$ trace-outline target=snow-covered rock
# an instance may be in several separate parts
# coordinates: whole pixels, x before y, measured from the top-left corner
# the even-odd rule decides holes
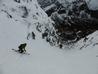
[[[27,37],[31,39],[32,39],[32,32],[34,32],[36,36],[36,40],[37,38],[41,38],[42,37],[41,33],[39,33],[42,32],[43,33],[46,27],[53,27],[51,26],[52,22],[50,18],[48,18],[47,14],[42,10],[36,0],[0,0],[1,1],[0,4],[0,21],[1,35],[2,39],[1,37],[2,42],[1,40],[1,43],[3,46],[4,44],[2,44],[3,41],[3,37],[6,38],[6,36],[10,37],[11,35],[16,38],[18,35],[18,38],[17,38],[19,42],[16,41],[16,44],[19,44],[25,42],[27,39]],[[4,40],[5,41],[7,42],[5,43],[10,42],[11,39],[6,40],[6,39]],[[4,33],[6,34],[3,35],[2,29],[4,29]],[[6,31],[9,31],[7,35],[6,33]],[[14,30],[15,28],[16,26],[17,30]],[[21,39],[21,36],[25,38]],[[15,31],[14,35],[15,34],[14,36],[13,33]],[[19,32],[20,30],[22,32]],[[5,44],[6,45],[8,46],[9,45]],[[20,27],[18,26],[20,25]],[[19,31],[17,31],[18,29]],[[23,35],[22,33],[23,31]],[[18,1],[20,2],[17,2]],[[3,17],[5,18],[2,18]],[[18,28],[19,27],[19,30]],[[22,29],[23,28],[25,29]],[[39,31],[40,29],[40,32]],[[29,36],[31,37],[28,37]]]
[[[86,37],[89,39],[85,40],[85,38],[81,39],[80,41],[76,43],[76,47],[79,49],[85,49],[90,47],[95,48],[93,47],[98,46],[98,31],[95,32],[90,35]]]
[[[9,16],[16,21],[18,21],[28,26],[28,27],[33,26],[34,27],[36,25],[41,24],[42,25],[49,24],[50,21],[50,25],[51,24],[50,20],[51,21],[48,17],[46,13],[41,9],[36,0],[20,0],[20,3],[19,3],[14,0],[5,0],[3,1],[2,1],[0,10],[2,11],[0,12],[3,12]]]
[[[89,4],[88,5],[90,9],[94,10],[98,10],[98,4],[97,0],[90,0]]]

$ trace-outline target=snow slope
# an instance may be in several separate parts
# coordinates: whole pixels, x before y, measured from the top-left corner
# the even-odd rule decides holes
[[[67,50],[62,50],[54,47],[50,47],[50,45],[43,40],[41,38],[40,33],[35,30],[33,31],[36,32],[37,36],[36,40],[27,40],[26,37],[28,33],[28,26],[27,22],[24,22],[24,19],[21,18],[20,15],[12,14],[14,18],[15,19],[10,19],[8,18],[6,13],[2,12],[0,12],[0,74],[98,74],[98,57],[96,57],[98,54],[98,45],[96,45],[94,48],[92,45],[85,48],[81,50],[75,49],[71,50],[65,49]],[[28,44],[26,48],[28,53],[30,53],[30,55],[22,55],[12,51],[11,49],[13,48],[17,49],[18,45],[25,42]],[[93,41],[93,43],[98,39],[98,35],[97,37],[98,32],[96,32],[90,36],[88,37],[92,38],[92,36],[96,36],[95,37],[92,41]],[[30,31],[35,28],[31,26],[29,27]],[[29,18],[25,18],[31,23],[33,23]],[[82,44],[81,40],[80,43],[77,44],[78,46]],[[44,23],[48,21],[46,21],[41,22]],[[36,21],[40,22],[39,20]],[[46,18],[47,14],[45,17]],[[18,20],[20,21],[15,21]],[[97,43],[97,41],[95,42]],[[88,42],[87,43],[88,45]]]

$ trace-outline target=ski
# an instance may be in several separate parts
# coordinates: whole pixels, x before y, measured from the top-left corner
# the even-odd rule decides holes
[[[21,53],[17,50],[15,49],[11,49],[14,51],[20,54],[22,54],[31,55],[29,53],[25,52]]]

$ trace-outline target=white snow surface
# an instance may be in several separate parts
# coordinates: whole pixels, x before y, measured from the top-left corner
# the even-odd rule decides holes
[[[98,74],[98,59],[97,54],[98,56],[98,45],[94,46],[93,45],[93,44],[98,42],[98,31],[97,31],[89,36],[88,35],[89,39],[85,44],[85,45],[92,44],[81,50],[79,50],[79,46],[80,47],[84,44],[82,40],[77,43],[76,48],[70,50],[66,48],[65,50],[62,50],[55,47],[52,47],[47,43],[43,40],[42,41],[40,33],[35,30],[36,34],[37,35],[36,40],[27,40],[26,38],[28,31],[27,23],[16,13],[17,14],[12,13],[12,12],[8,10],[15,18],[15,19],[9,19],[5,13],[0,11],[0,74]],[[27,53],[31,53],[29,54],[31,55],[19,54],[11,50],[13,48],[18,49],[19,44],[24,43],[26,42],[27,44],[27,48],[26,46]],[[40,7],[40,9],[36,9],[36,8],[34,9],[35,11],[31,13],[34,14],[34,12],[39,11],[43,14],[45,14],[44,20],[42,19],[44,21],[39,20],[35,20],[38,22],[45,23],[49,22],[48,21],[47,16]],[[29,23],[37,23],[30,20],[30,17],[29,17],[24,20],[28,20]],[[16,18],[18,20],[22,20],[20,21],[15,21]],[[30,28],[33,29],[35,28],[31,26]],[[5,4],[6,3],[8,0],[5,0]],[[31,2],[33,3],[37,2],[35,1]],[[41,18],[39,17],[38,17],[39,19]],[[3,8],[2,6],[1,9]],[[11,0],[10,1],[11,3]],[[8,3],[9,5],[9,2]],[[33,7],[32,8],[33,10]],[[92,43],[89,43],[90,42]]]

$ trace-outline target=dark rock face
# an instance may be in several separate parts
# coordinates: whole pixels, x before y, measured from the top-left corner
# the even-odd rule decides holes
[[[54,3],[56,0],[37,0],[41,7],[44,8]]]
[[[45,37],[49,40],[46,42],[50,42],[48,43],[55,45],[53,46],[57,45],[60,46],[61,49],[64,45],[68,45],[76,43],[78,41],[83,38],[84,38],[86,42],[87,38],[87,36],[92,33],[96,31],[97,29],[98,31],[98,21],[94,19],[88,19],[76,18],[72,18],[66,23],[70,23],[68,24],[65,23],[61,25],[62,24],[58,25],[54,24],[56,25],[54,25],[55,31],[53,35],[51,34],[47,34],[49,35]],[[52,40],[51,38],[52,36]]]
[[[23,0],[24,2],[28,2],[26,3],[33,1],[31,0]],[[21,0],[13,0],[16,1],[14,2],[21,3]]]
[[[89,14],[90,14],[92,18],[98,19],[98,10],[89,10]]]
[[[20,0],[14,0],[15,2],[20,3]]]
[[[64,45],[68,45],[73,44],[80,40],[80,39],[84,38],[85,42],[87,40],[87,36],[92,33],[96,31],[97,29],[98,31],[98,12],[97,10],[93,11],[95,10],[90,10],[87,5],[87,3],[83,0],[77,0],[73,2],[70,5],[65,8],[61,5],[60,4],[58,8],[57,6],[57,10],[53,11],[51,14],[49,13],[49,15],[51,18],[55,23],[53,24],[54,30],[55,31],[50,31],[50,29],[47,35],[45,35],[46,39],[46,41],[50,43],[50,45],[55,46],[59,46],[61,49]],[[47,11],[49,12],[50,12],[51,11]],[[52,34],[53,32],[53,36]],[[49,33],[50,32],[52,33]]]

